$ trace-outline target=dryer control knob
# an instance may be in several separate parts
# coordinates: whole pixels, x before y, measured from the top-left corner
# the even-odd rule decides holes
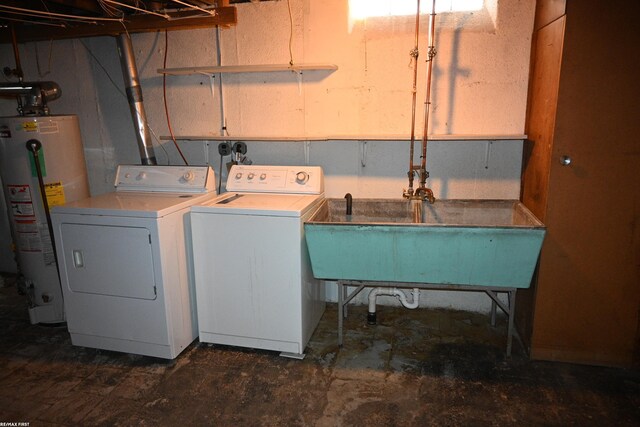
[[[252,180],[255,176],[255,174],[253,173],[249,173],[247,177],[248,180]]]
[[[309,176],[307,172],[303,171],[301,171],[296,174],[296,182],[299,184],[304,184],[309,180]]]
[[[260,176],[260,180],[265,180],[267,178],[267,174],[266,173],[262,173]]]
[[[191,182],[195,179],[195,175],[193,171],[188,171],[184,173],[182,177],[186,182]]]
[[[146,172],[141,172],[136,176],[136,180],[142,180],[146,178],[147,176]]]
[[[239,171],[237,174],[236,172],[235,179],[237,180],[241,179],[242,175],[241,171],[240,173]]]

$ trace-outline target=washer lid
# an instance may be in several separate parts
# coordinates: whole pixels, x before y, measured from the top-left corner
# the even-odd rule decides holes
[[[278,216],[299,217],[318,204],[324,197],[324,195],[296,194],[282,194],[242,193],[228,193],[215,199],[192,207],[192,212],[223,214],[248,215],[263,216]]]
[[[171,193],[116,192],[87,198],[52,208],[52,214],[67,214],[98,215],[128,217],[140,217],[159,218],[188,207],[196,203],[200,203],[216,197],[215,193],[197,194]]]

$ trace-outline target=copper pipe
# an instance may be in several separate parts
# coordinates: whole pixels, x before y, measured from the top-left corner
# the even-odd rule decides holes
[[[412,219],[413,223],[423,223],[423,203],[421,200],[413,199],[409,202],[412,204]]]
[[[412,105],[411,120],[410,152],[409,167],[408,174],[409,186],[404,195],[406,197],[411,197],[413,194],[414,168],[413,164],[415,140],[415,123],[417,95],[417,78],[418,64],[419,48],[418,50],[419,42],[420,7],[420,0],[417,0],[417,7],[415,25],[415,34],[414,49],[410,51],[410,55],[413,59],[414,66],[413,71]]]
[[[429,117],[431,101],[431,90],[432,76],[433,60],[436,54],[435,43],[435,0],[432,0],[432,9],[429,20],[429,25],[430,29],[429,40],[427,66],[425,111],[424,116],[424,125],[422,141],[422,151],[420,171],[420,189],[424,190],[426,187],[426,180],[428,176],[428,172],[426,170],[426,162],[428,139]]]
[[[17,38],[14,25],[10,25],[12,41],[14,56],[16,64],[16,68],[13,73],[17,76],[20,82],[22,82],[24,77],[20,59],[19,51],[17,42]]]

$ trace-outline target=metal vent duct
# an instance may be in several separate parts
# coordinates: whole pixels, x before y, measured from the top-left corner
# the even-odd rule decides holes
[[[0,97],[16,97],[18,101],[18,111],[21,116],[30,115],[48,115],[49,113],[47,102],[57,99],[61,96],[61,90],[57,83],[51,81],[31,82],[0,83]]]
[[[123,76],[128,100],[136,134],[142,165],[156,165],[157,163],[147,122],[146,114],[143,102],[142,90],[139,83],[139,79],[132,44],[129,35],[124,33],[117,36],[117,42]]]

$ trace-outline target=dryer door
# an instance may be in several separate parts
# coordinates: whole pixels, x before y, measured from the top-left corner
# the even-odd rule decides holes
[[[69,290],[73,292],[152,300],[156,298],[155,278],[151,243],[149,230],[147,228],[64,223],[61,227],[62,242],[58,246],[62,248],[64,253],[59,255],[60,261],[65,263]]]

